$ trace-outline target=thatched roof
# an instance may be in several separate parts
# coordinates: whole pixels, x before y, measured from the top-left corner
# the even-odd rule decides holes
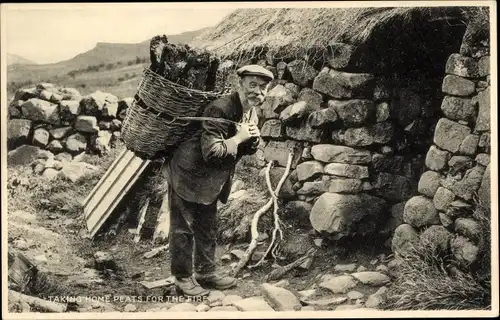
[[[262,46],[273,52],[277,52],[285,47],[288,52],[314,46],[325,46],[331,42],[343,42],[358,45],[364,43],[379,28],[398,21],[403,25],[410,23],[419,23],[447,19],[464,20],[472,8],[462,7],[373,7],[371,8],[294,8],[246,9],[237,10],[230,14],[217,25],[194,39],[192,46],[200,48],[204,48],[222,56],[228,56],[237,52],[252,50],[256,46]]]

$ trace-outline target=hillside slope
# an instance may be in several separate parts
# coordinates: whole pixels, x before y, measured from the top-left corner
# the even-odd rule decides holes
[[[8,66],[7,77],[9,83],[32,81],[33,83],[43,81],[58,81],[72,71],[84,69],[90,66],[113,64],[120,62],[125,64],[129,61],[135,60],[137,57],[142,58],[149,58],[149,45],[150,39],[142,42],[133,44],[115,43],[99,43],[92,49],[76,56],[71,59],[52,64],[34,65],[23,65],[17,64]],[[176,44],[189,44],[191,40],[206,29],[195,30],[175,35],[168,35],[169,41]]]
[[[30,64],[34,64],[36,63],[19,55],[7,53],[7,64],[8,66],[16,64],[23,65]]]

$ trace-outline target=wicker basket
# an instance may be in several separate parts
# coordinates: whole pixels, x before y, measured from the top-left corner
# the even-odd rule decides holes
[[[214,100],[221,96],[221,94],[190,89],[174,83],[146,68],[135,98],[128,110],[122,126],[122,138],[128,149],[134,152],[143,159],[154,159],[162,156],[166,151],[170,150],[185,139],[189,137],[198,130],[199,124],[176,119],[180,117],[193,117],[201,115],[205,106]]]

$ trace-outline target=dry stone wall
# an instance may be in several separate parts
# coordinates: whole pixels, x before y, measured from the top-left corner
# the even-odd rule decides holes
[[[350,65],[356,54],[349,44],[336,43],[331,45],[336,51],[329,59],[327,65],[318,70],[303,59],[280,61],[271,66],[267,60],[257,61],[277,74],[261,110],[261,126],[262,146],[255,156],[245,160],[254,165],[263,167],[267,161],[273,160],[277,165],[272,175],[275,185],[286,164],[289,150],[293,150],[292,171],[281,192],[281,197],[289,202],[285,205],[287,212],[303,212],[305,207],[309,210],[307,223],[317,231],[335,239],[353,235],[390,234],[401,223],[404,202],[417,193],[417,183],[424,167],[426,150],[420,145],[430,145],[425,140],[437,119],[432,111],[431,99],[427,99],[419,90],[408,86],[402,87],[388,81],[382,77],[360,71],[354,73]],[[308,215],[300,214],[302,220]]]
[[[444,206],[449,202],[462,208],[471,202],[473,193],[479,188],[489,159],[489,59],[484,42],[468,27],[460,53],[452,54],[446,65],[444,81],[441,75],[431,78],[401,74],[367,73],[356,62],[360,55],[350,44],[334,43],[330,45],[327,63],[319,67],[306,57],[294,58],[288,57],[280,61],[270,58],[251,62],[263,65],[275,73],[276,78],[261,109],[261,123],[262,147],[255,156],[247,160],[250,164],[263,167],[266,161],[274,160],[277,164],[273,175],[275,184],[284,170],[289,150],[294,152],[291,173],[280,194],[287,202],[285,212],[299,212],[302,221],[309,211],[308,221],[315,230],[337,239],[347,236],[375,234],[393,235],[396,229],[417,231],[411,228],[422,228],[439,215],[434,206],[435,192],[442,217],[446,210]],[[410,225],[411,211],[418,215]]]
[[[491,206],[490,197],[490,98],[491,100],[489,49],[488,40],[479,39],[467,31],[460,52],[451,55],[446,65],[446,73],[442,85],[442,90],[445,95],[441,107],[443,116],[438,122],[434,132],[433,143],[428,150],[425,160],[425,170],[418,183],[418,194],[407,201],[403,211],[403,224],[397,227],[392,242],[393,251],[403,256],[413,245],[426,241],[432,241],[440,246],[445,252],[450,253],[460,262],[466,265],[471,265],[478,259],[484,240],[479,221],[473,216],[479,202],[489,210]]]
[[[132,98],[119,99],[111,94],[99,91],[83,96],[75,88],[58,87],[49,83],[40,83],[36,87],[18,90],[8,107],[8,138],[9,160],[16,162],[21,160],[19,155],[32,153],[38,150],[44,150],[45,159],[56,159],[55,165],[47,165],[43,168],[39,166],[37,173],[42,174],[45,169],[62,170],[61,160],[70,160],[75,156],[84,152],[106,153],[113,146],[115,141],[120,138],[121,122],[124,118],[127,110],[132,102]]]

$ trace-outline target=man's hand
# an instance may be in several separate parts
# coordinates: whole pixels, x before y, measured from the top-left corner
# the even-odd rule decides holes
[[[235,136],[235,140],[236,139],[238,143],[242,143],[252,138],[260,136],[260,132],[256,124],[243,123],[238,126],[237,130],[238,130]]]

